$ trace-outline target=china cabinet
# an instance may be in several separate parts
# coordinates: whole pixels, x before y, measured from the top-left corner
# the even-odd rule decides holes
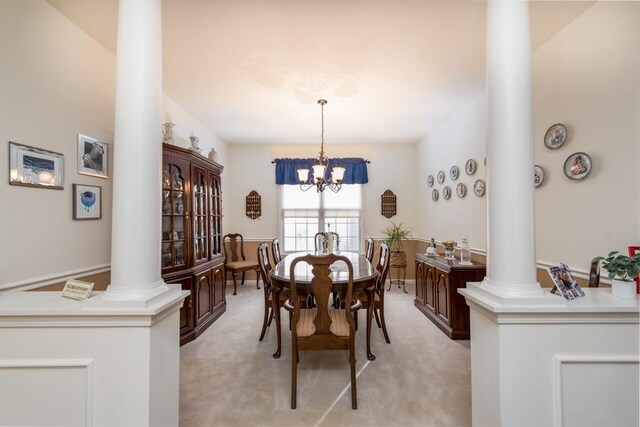
[[[192,294],[186,298],[180,313],[180,343],[184,344],[193,340],[226,311],[224,261],[222,253],[222,226],[221,181],[222,166],[201,155],[180,147],[163,144],[162,191],[162,215],[161,272],[165,283],[178,283]]]
[[[475,262],[469,265],[463,265],[457,260],[448,260],[439,255],[433,256],[417,253],[415,257],[416,273],[416,297],[413,304],[451,339],[470,339],[469,308],[466,304],[464,297],[458,293],[458,289],[465,288],[467,282],[480,282],[484,279],[486,272],[485,266]]]

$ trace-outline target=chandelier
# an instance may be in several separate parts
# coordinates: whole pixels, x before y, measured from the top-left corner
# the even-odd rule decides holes
[[[311,188],[315,187],[319,193],[323,192],[326,187],[337,193],[341,188],[341,184],[344,177],[345,167],[333,167],[330,180],[326,180],[326,174],[329,167],[329,160],[324,151],[324,106],[328,102],[322,98],[317,102],[321,107],[321,149],[318,156],[314,160],[315,162],[312,166],[313,172],[313,176],[309,178],[309,169],[298,169],[297,172],[301,190],[306,191]]]

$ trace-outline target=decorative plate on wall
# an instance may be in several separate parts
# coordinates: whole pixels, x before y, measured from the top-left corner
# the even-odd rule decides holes
[[[449,186],[445,186],[443,189],[443,197],[446,201],[447,200],[451,197],[451,190]]]
[[[475,181],[473,188],[474,194],[479,197],[482,197],[485,193],[485,184],[484,180],[480,179],[479,179]]]
[[[567,177],[572,180],[581,180],[587,177],[591,171],[592,163],[591,159],[589,155],[583,152],[577,152],[572,154],[565,160],[564,167],[564,172]]]
[[[439,171],[437,175],[437,180],[439,184],[441,184],[443,183],[445,179],[445,175],[444,171]]]
[[[437,189],[433,189],[432,192],[432,199],[433,201],[437,201],[439,197],[439,191]]]
[[[465,173],[468,175],[473,175],[475,172],[477,168],[477,164],[474,159],[469,159],[465,164]]]
[[[459,168],[456,166],[452,166],[450,170],[450,179],[456,181],[459,176]]]
[[[433,175],[428,175],[427,180],[427,185],[430,187],[432,187],[434,183],[434,179]]]
[[[540,186],[544,181],[544,170],[541,166],[537,165],[534,165],[534,184],[536,188]]]
[[[463,183],[458,183],[456,187],[456,193],[459,198],[463,198],[466,194],[466,185]]]
[[[567,135],[567,131],[565,126],[560,123],[556,123],[549,128],[545,134],[544,141],[545,146],[550,149],[556,149],[562,146],[566,140]]]

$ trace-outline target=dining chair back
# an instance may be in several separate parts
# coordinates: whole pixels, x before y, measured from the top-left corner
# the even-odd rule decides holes
[[[329,252],[338,252],[340,245],[340,239],[339,235],[335,232],[318,232],[315,236],[315,251],[324,253]],[[329,249],[329,235],[333,235],[333,247]]]
[[[245,271],[255,271],[256,275],[256,285],[257,289],[260,289],[259,283],[260,275],[258,263],[254,261],[247,261],[244,252],[243,237],[241,234],[233,233],[224,235],[223,240],[223,251],[225,259],[225,273],[232,273],[234,288],[233,296],[237,294],[237,277],[241,272],[242,276],[241,286],[244,284],[245,276]]]
[[[379,256],[378,261],[375,267],[378,273],[376,281],[374,308],[374,314],[378,327],[382,328],[386,343],[390,343],[390,340],[387,329],[384,312],[385,283],[390,267],[390,251],[388,245],[385,243],[381,243],[379,250]]]
[[[353,267],[351,262],[347,257],[334,254],[320,255],[309,255],[295,258],[290,265],[290,286],[291,298],[286,302],[287,308],[293,311],[293,315],[291,327],[292,335],[292,375],[291,408],[296,409],[297,391],[297,369],[299,350],[348,350],[351,375],[352,409],[357,409],[357,401],[355,367],[355,330],[352,312],[360,307],[358,300],[352,305],[353,291]],[[345,294],[345,309],[330,307],[329,297],[332,292],[333,284],[331,277],[331,266],[335,263],[346,263],[348,274],[348,282]],[[315,298],[315,308],[303,308],[298,295],[302,290],[298,288],[295,278],[295,268],[300,263],[308,263],[312,268],[311,291]]]
[[[264,293],[264,317],[262,329],[260,336],[259,341],[263,341],[267,326],[270,326],[274,315],[273,303],[272,301],[273,295],[271,281],[269,274],[272,268],[269,257],[267,243],[263,242],[258,246],[257,255],[260,274],[262,276]]]
[[[596,261],[591,263],[590,273],[589,278],[589,282],[588,287],[599,287],[600,277],[600,261]]]
[[[374,242],[373,238],[369,237],[368,237],[365,242],[366,245],[365,254],[366,257],[369,262],[372,262],[374,253]]]
[[[278,238],[274,238],[276,239],[273,239],[271,244],[272,248],[272,252],[274,260],[274,264],[275,264],[279,263],[282,259],[281,251],[280,250],[280,246]]]

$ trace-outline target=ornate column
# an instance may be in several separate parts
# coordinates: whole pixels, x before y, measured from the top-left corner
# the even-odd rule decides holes
[[[160,276],[160,264],[161,172],[162,152],[160,131],[162,119],[162,37],[161,0],[120,0],[119,8],[117,52],[113,200],[111,267],[111,283],[104,295],[104,300],[146,300],[155,295],[164,292],[167,288]]]
[[[487,5],[487,88],[488,106],[487,129],[487,167],[488,195],[487,277],[483,285],[488,291],[503,297],[539,297],[543,293],[536,279],[534,190],[533,175],[533,137],[531,81],[531,55],[528,1],[489,1]]]

